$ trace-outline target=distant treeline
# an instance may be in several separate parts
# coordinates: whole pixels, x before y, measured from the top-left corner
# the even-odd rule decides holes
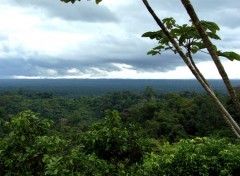
[[[8,91],[13,92],[21,91],[46,92],[51,92],[57,95],[71,97],[75,97],[83,95],[102,95],[109,92],[127,91],[136,92],[140,92],[144,90],[148,85],[154,88],[156,92],[161,93],[188,91],[202,92],[204,91],[200,85],[196,80],[173,80],[175,79],[167,80],[168,79],[151,80],[141,79],[143,80],[113,79],[36,79],[32,80],[26,79],[15,79],[17,80],[9,79],[2,79],[0,82],[0,92],[4,92]],[[214,90],[220,93],[226,93],[226,89],[223,84],[221,80],[209,80]],[[232,80],[232,82],[235,87],[240,85],[240,80]]]

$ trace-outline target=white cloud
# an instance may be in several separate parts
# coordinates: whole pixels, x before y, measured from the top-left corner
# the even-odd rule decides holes
[[[27,78],[126,78],[162,79],[167,78],[173,79],[182,78],[193,78],[192,74],[184,65],[180,58],[175,55],[168,53],[154,57],[148,56],[145,53],[158,43],[156,42],[141,38],[140,35],[146,31],[158,30],[158,27],[150,15],[145,8],[141,1],[129,0],[119,1],[105,0],[99,6],[83,1],[73,5],[61,3],[60,1],[37,0],[31,1],[4,0],[0,8],[0,73],[2,77]],[[239,34],[240,24],[235,22],[240,18],[238,14],[240,3],[238,0],[234,0],[230,3],[226,3],[222,0],[215,2],[210,2],[206,0],[202,0],[201,2],[193,1],[193,3],[202,18],[219,21],[221,29],[220,34],[222,41],[217,42],[220,50],[232,50],[239,53],[240,38]],[[153,0],[148,0],[153,6],[155,11],[163,18],[169,16],[173,16],[181,23],[188,21],[187,14],[179,1],[172,0],[160,2]],[[197,62],[200,68],[208,78],[219,78],[217,71],[210,63],[198,58]],[[240,78],[239,67],[239,62],[224,62],[224,65],[231,78]]]
[[[40,68],[36,68],[36,70],[38,73],[38,74],[46,77],[51,76],[49,77],[56,76],[58,75],[58,71],[53,69],[48,69]]]
[[[81,72],[79,70],[75,68],[70,68],[72,69],[67,70],[67,73],[72,74],[79,74]]]
[[[229,77],[233,79],[239,79],[240,77],[240,62],[238,61],[229,61],[225,59],[223,59],[222,63]],[[219,79],[220,77],[220,76],[215,66],[212,62],[203,62],[199,64],[198,65],[200,69],[206,77],[215,79]]]

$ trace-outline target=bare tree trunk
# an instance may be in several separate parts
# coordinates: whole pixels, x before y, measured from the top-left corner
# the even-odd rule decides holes
[[[240,138],[240,128],[238,125],[231,116],[219,100],[215,94],[209,86],[202,74],[198,74],[201,72],[198,70],[196,72],[196,70],[181,49],[178,44],[171,35],[160,19],[159,19],[155,13],[152,9],[147,0],[142,0],[145,5],[147,9],[154,19],[159,26],[172,44],[175,48],[183,60],[189,68],[193,74],[206,91],[208,92],[213,99],[216,104],[222,113],[224,118],[224,119],[229,127],[236,136],[238,138]]]
[[[207,49],[213,60],[225,84],[233,102],[237,113],[238,114],[238,118],[240,118],[240,103],[237,95],[236,92],[233,87],[223,66],[218,56],[217,52],[213,46],[213,45],[205,31],[194,9],[189,0],[181,0],[192,21],[199,33],[203,41],[203,42],[207,48]]]
[[[192,65],[196,71],[205,83],[212,91],[212,89],[211,87],[205,78],[196,65],[192,57],[191,51],[189,49],[188,51],[188,56]]]

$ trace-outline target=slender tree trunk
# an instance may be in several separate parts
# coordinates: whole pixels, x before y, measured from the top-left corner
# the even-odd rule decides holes
[[[205,83],[212,91],[212,89],[211,87],[205,78],[196,65],[194,61],[190,50],[188,50],[188,56],[192,65],[196,71]]]
[[[194,9],[189,0],[181,0],[192,21],[199,33],[203,41],[203,42],[207,48],[207,49],[213,60],[225,84],[233,102],[237,113],[238,114],[238,118],[240,118],[240,103],[237,95],[235,90],[232,85],[224,68],[218,56],[217,52],[213,46],[213,45],[205,31]]]
[[[225,120],[229,127],[237,137],[238,138],[240,138],[240,128],[222,104],[216,96],[215,94],[206,82],[205,78],[201,75],[199,75],[199,69],[197,72],[195,69],[189,61],[188,59],[181,49],[178,44],[171,35],[160,19],[159,19],[155,13],[152,9],[147,0],[142,0],[145,5],[147,9],[154,19],[159,26],[165,34],[169,40],[175,48],[183,60],[189,68],[193,74],[203,87],[210,95],[213,99],[216,104],[222,113]]]

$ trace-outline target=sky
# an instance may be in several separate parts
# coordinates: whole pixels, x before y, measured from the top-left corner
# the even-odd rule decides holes
[[[148,31],[155,31],[160,30],[146,9],[141,0],[105,0],[97,6],[94,1],[83,0],[74,4],[66,4],[58,0],[1,0],[0,13],[0,79],[7,79],[12,78],[19,79],[26,78],[30,79],[49,78],[64,78],[68,79],[77,78],[91,78],[95,79],[102,78],[141,79],[190,79],[194,78],[179,56],[169,52],[162,53],[161,55],[151,56],[145,54],[152,48],[158,45],[156,41],[141,37],[142,34]],[[230,0],[227,4],[225,0],[191,0],[192,3],[200,19],[216,22],[221,29],[218,33],[222,40],[220,41],[213,41],[221,51],[233,51],[240,53],[240,0]],[[180,0],[169,0],[165,1],[149,0],[150,4],[161,19],[168,17],[174,17],[179,24],[188,23],[189,18]],[[194,57],[198,66],[205,76],[210,79],[216,79],[220,78],[214,65],[207,54],[199,54]],[[225,58],[220,58],[230,78],[235,79],[240,79],[240,61],[229,61]]]

